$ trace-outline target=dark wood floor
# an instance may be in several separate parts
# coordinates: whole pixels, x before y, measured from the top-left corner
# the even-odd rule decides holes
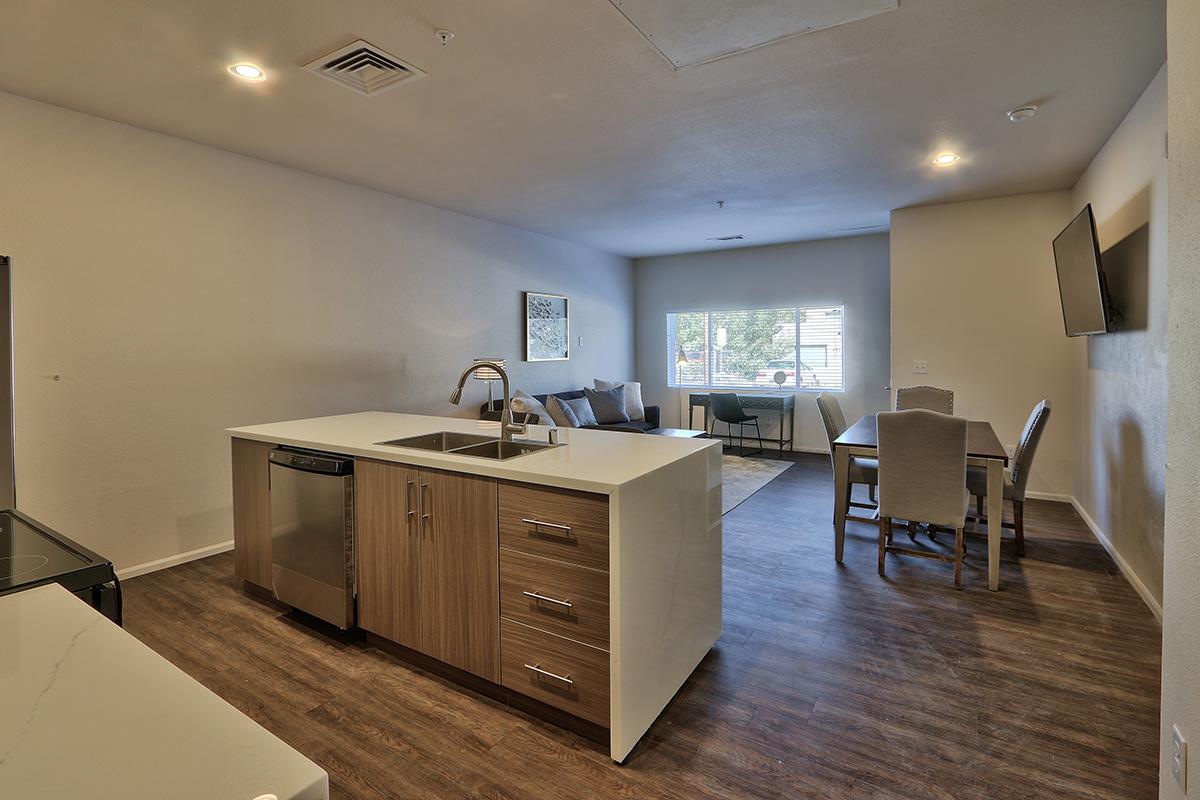
[[[232,576],[232,558],[224,554],[126,582],[127,630],[328,770],[334,798],[759,798],[954,798],[1156,798],[1160,631],[1154,619],[1068,505],[1035,501],[1027,504],[1028,556],[1018,561],[1006,541],[1000,594],[986,591],[985,542],[973,539],[962,593],[952,590],[952,567],[925,559],[890,557],[887,580],[876,576],[874,527],[851,522],[843,569],[832,558],[832,483],[826,458],[800,456],[793,467],[725,517],[725,635],[623,767],[611,764],[604,748],[415,670],[356,642],[337,642],[241,592]]]

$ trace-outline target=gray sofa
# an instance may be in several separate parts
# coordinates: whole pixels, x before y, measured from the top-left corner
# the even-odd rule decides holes
[[[660,407],[647,405],[645,409],[645,420],[609,425],[583,426],[589,429],[606,430],[635,433],[644,433],[660,428]],[[486,403],[482,404],[480,410],[480,419],[484,420],[499,421],[503,410],[503,399],[495,399],[490,406]],[[585,397],[583,390],[575,390],[552,393],[565,401]],[[526,421],[532,424],[537,424],[539,420],[536,414],[516,414],[516,422]],[[550,394],[532,395],[544,405]],[[528,416],[529,420],[524,420],[522,416]]]

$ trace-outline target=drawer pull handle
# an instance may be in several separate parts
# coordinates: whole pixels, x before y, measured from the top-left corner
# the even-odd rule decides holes
[[[547,522],[535,519],[526,518],[522,518],[522,522],[532,526],[539,530],[544,529],[550,529],[553,531],[560,532],[565,538],[570,538],[572,529],[571,526],[560,524]]]
[[[523,595],[539,602],[546,602],[560,606],[571,610],[574,606],[571,602],[546,596],[536,592],[528,591],[522,591]]]
[[[560,681],[569,686],[573,686],[573,680],[566,676],[559,675],[541,668],[537,665],[524,664],[525,667],[538,675]]]

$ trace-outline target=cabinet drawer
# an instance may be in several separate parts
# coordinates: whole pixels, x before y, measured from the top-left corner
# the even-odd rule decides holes
[[[604,726],[609,727],[609,656],[608,652],[508,620],[501,620],[502,684],[508,688],[580,717]]]
[[[599,570],[608,570],[609,543],[608,501],[606,496],[561,490],[532,487],[520,484],[505,483],[500,486],[499,503],[500,545],[504,547],[522,552],[566,561]]]
[[[515,621],[604,649],[608,649],[609,633],[608,573],[505,549],[500,550],[500,599],[502,616]]]

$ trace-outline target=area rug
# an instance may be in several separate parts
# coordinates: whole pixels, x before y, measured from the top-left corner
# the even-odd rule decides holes
[[[792,466],[793,462],[787,460],[758,458],[750,458],[727,454],[722,456],[722,515],[726,514],[765,486],[783,472]]]

